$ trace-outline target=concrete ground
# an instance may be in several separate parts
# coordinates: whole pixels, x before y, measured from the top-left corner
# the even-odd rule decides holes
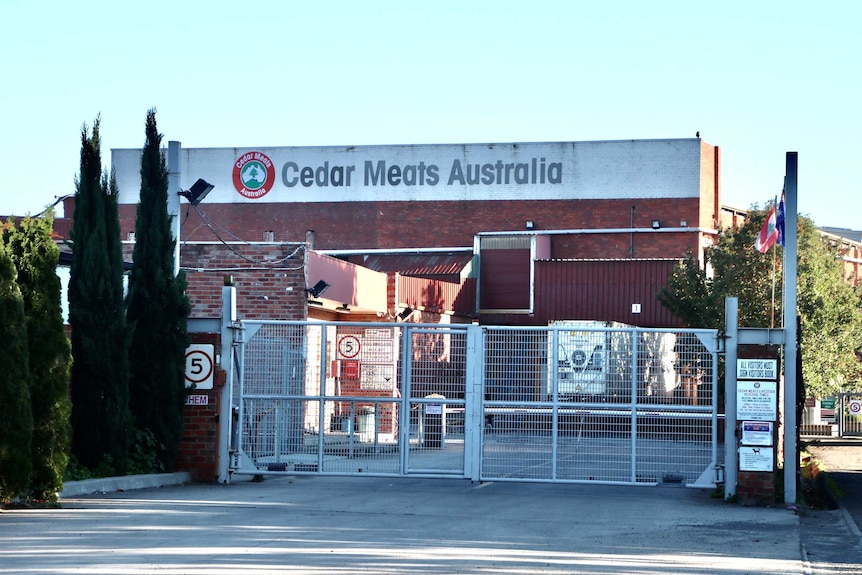
[[[240,481],[227,485],[182,485],[63,498],[60,509],[11,510],[0,513],[0,573],[61,573],[164,574],[281,573],[318,574],[343,573],[394,574],[516,573],[520,574],[603,573],[797,574],[813,572],[801,553],[800,517],[792,509],[744,507],[715,498],[705,489],[528,483],[473,483],[463,480],[403,478],[300,476],[268,479],[262,482]],[[856,556],[847,571],[838,563],[831,572],[860,572],[862,563]]]
[[[862,439],[821,438],[805,438],[807,449],[818,461],[826,471],[830,488],[835,494],[834,500],[839,507],[833,510],[810,510],[803,515],[801,523],[803,538],[803,552],[805,560],[814,568],[820,566],[816,573],[847,572],[862,573],[862,567],[856,571],[829,571],[830,565],[847,561],[854,557],[862,563],[862,492]]]
[[[67,484],[58,509],[0,510],[0,573],[220,574],[225,573],[373,574],[556,573],[805,574],[862,574],[862,442],[832,441],[809,443],[809,449],[824,465],[841,490],[838,509],[746,507],[714,497],[709,490],[669,486],[654,487],[502,482],[477,484],[449,479],[311,476],[270,477],[261,483],[242,477],[228,485],[189,485],[182,474],[138,478],[126,485],[112,480]]]

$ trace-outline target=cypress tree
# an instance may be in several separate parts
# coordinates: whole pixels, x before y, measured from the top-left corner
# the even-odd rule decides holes
[[[3,343],[0,347],[0,421],[0,501],[19,496],[28,484],[32,467],[31,458],[32,420],[29,390],[29,372],[26,326],[22,296],[16,282],[16,271],[5,242],[7,232],[3,232],[4,241],[0,241],[0,339]]]
[[[62,489],[62,480],[67,465],[70,434],[69,420],[71,407],[68,397],[69,374],[71,359],[70,345],[64,329],[61,302],[61,286],[56,270],[59,259],[59,249],[52,238],[52,217],[50,213],[46,219],[26,218],[19,227],[11,231],[8,245],[18,273],[18,284],[22,294],[26,320],[29,354],[30,388],[33,422],[32,452],[33,470],[28,491],[31,497],[40,500],[55,501],[57,492]]]
[[[85,125],[82,131],[80,174],[76,184],[76,208],[72,231],[73,255],[69,287],[69,303],[73,362],[71,372],[72,424],[73,431],[72,452],[85,467],[102,472],[124,474],[126,470],[131,422],[128,394],[128,338],[123,297],[123,265],[115,179],[102,172],[98,117],[89,137]]]
[[[187,393],[185,387],[185,353],[189,342],[186,327],[190,307],[185,292],[184,275],[174,276],[174,242],[170,217],[167,212],[168,174],[161,147],[162,135],[158,133],[154,110],[149,110],[146,120],[146,139],[142,154],[140,202],[137,210],[136,237],[127,303],[127,319],[134,328],[130,350],[130,404],[136,428],[152,432],[158,444],[158,458],[165,470],[173,470],[184,424],[183,413]]]

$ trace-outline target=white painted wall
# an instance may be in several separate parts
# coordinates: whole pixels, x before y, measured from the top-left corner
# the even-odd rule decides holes
[[[700,191],[700,163],[701,143],[699,139],[665,139],[585,142],[329,147],[213,148],[183,148],[181,154],[181,187],[186,190],[200,177],[216,186],[206,199],[206,203],[257,203],[381,201],[600,199],[676,198],[697,197]],[[244,154],[262,153],[272,161],[268,193],[254,198],[242,196],[235,184],[235,167]],[[140,149],[113,149],[112,166],[116,171],[121,203],[137,203],[140,186]],[[480,176],[480,182],[470,184],[467,179],[467,170]],[[302,168],[307,168],[305,183],[302,178]],[[386,182],[372,178],[387,175]]]

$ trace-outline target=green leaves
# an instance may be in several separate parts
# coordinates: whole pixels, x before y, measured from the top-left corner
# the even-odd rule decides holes
[[[704,251],[704,266],[690,253],[673,273],[668,286],[658,297],[661,303],[690,327],[724,328],[724,298],[737,296],[739,303],[739,325],[745,327],[781,327],[783,318],[783,248],[775,246],[765,255],[753,249],[755,239],[768,211],[752,210],[744,226],[720,231],[717,245]],[[803,376],[808,396],[824,397],[855,387],[862,376],[861,365],[856,355],[862,346],[862,300],[859,292],[845,278],[839,247],[820,233],[809,219],[801,217],[798,223],[797,311],[801,319],[802,337]]]
[[[99,137],[99,122],[98,118],[89,137],[85,126],[82,132],[81,162],[75,201],[75,214],[72,232],[73,252],[69,290],[70,322],[72,329],[72,349],[74,360],[71,373],[72,425],[74,430],[72,450],[82,465],[95,470],[108,455],[117,473],[122,474],[125,470],[131,430],[131,418],[128,407],[128,337],[123,296],[123,261],[117,202],[118,192],[115,179],[102,172]]]
[[[141,163],[141,187],[136,222],[136,240],[133,257],[134,267],[130,278],[127,302],[127,319],[134,327],[130,352],[131,379],[130,384],[130,404],[136,428],[151,430],[157,446],[154,450],[165,469],[172,470],[184,426],[183,412],[186,397],[185,380],[185,352],[189,342],[186,327],[190,307],[186,296],[184,275],[174,276],[174,242],[171,220],[167,213],[168,175],[164,156],[160,147],[162,135],[158,133],[154,110],[149,110],[146,122],[146,140]]]

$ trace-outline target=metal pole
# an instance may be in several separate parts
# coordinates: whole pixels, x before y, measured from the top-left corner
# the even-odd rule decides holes
[[[726,338],[725,353],[725,431],[724,435],[725,445],[725,500],[736,494],[738,462],[736,428],[737,424],[737,347],[739,338],[738,321],[738,298],[730,297],[725,299],[725,315],[726,319],[725,334]]]
[[[181,174],[180,163],[180,154],[181,144],[177,141],[169,141],[168,146],[167,164],[168,176],[167,205],[168,216],[172,218],[172,228],[174,244],[174,272],[175,276],[179,273],[180,265],[180,243],[181,229],[180,215],[180,195],[181,187],[180,178]]]
[[[230,447],[233,422],[232,413],[234,373],[235,368],[233,352],[234,323],[237,319],[236,296],[236,287],[225,285],[222,289],[221,343],[220,356],[220,366],[227,374],[226,380],[219,393],[218,458],[217,456],[218,478],[218,483],[227,483],[229,479]]]
[[[797,194],[798,156],[797,152],[786,152],[785,200],[784,293],[784,359],[784,444],[784,473],[785,503],[792,504],[796,502],[799,467],[796,439],[797,417],[796,411],[797,393],[796,361],[797,271]]]

